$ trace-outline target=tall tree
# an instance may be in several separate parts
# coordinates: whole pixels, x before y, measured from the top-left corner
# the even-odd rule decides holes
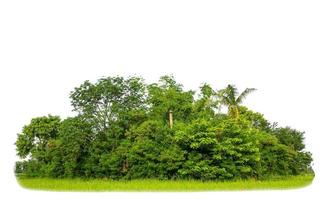
[[[72,92],[71,92],[70,96],[72,100],[71,102],[75,111],[78,111],[86,120],[95,125],[94,130],[99,133],[107,131],[111,125],[124,126],[123,128],[127,129],[126,125],[130,124],[131,120],[135,120],[145,109],[145,86],[142,79],[138,77],[131,77],[127,79],[120,77],[108,77],[99,79],[96,84],[86,81]]]
[[[255,88],[246,88],[239,96],[238,89],[233,85],[228,85],[226,88],[219,91],[218,92],[216,96],[217,96],[217,102],[228,107],[228,115],[233,118],[238,119],[239,117],[239,108],[240,104],[242,104],[244,99],[248,96],[247,95],[256,90]]]
[[[194,91],[184,91],[182,85],[176,82],[173,76],[162,76],[157,84],[155,83],[148,86],[148,100],[150,107],[150,111],[149,113],[152,118],[157,119],[161,118],[165,121],[169,121],[169,112],[172,111],[174,122],[183,120],[184,121],[188,120],[192,110],[194,99],[193,94],[194,96]]]
[[[211,98],[216,94],[215,92],[209,84],[205,83],[200,87],[200,92],[198,96],[198,99],[194,101],[193,110],[194,118],[204,118],[209,119],[213,117],[215,113],[214,110],[216,107],[216,102]]]

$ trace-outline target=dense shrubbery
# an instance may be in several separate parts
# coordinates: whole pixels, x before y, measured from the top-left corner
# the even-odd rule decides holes
[[[75,177],[125,179],[154,178],[161,179],[193,179],[212,180],[243,179],[250,178],[261,179],[273,176],[312,173],[311,165],[312,159],[310,153],[304,150],[304,133],[288,127],[284,128],[278,127],[265,119],[262,114],[251,111],[240,105],[246,95],[255,90],[249,88],[239,95],[235,87],[230,85],[223,90],[215,91],[206,83],[202,86],[198,95],[191,91],[186,91],[170,76],[163,76],[157,84],[146,85],[141,78],[134,77],[126,79],[119,77],[102,78],[95,84],[87,81],[73,91],[70,96],[74,110],[78,112],[77,116],[62,120],[58,117],[51,115],[32,119],[30,124],[24,127],[16,142],[17,154],[23,160],[16,163],[16,173],[28,176],[49,177]],[[217,111],[221,105],[228,106],[229,114],[223,114]]]

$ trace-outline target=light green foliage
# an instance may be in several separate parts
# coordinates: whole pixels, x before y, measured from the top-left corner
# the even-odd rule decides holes
[[[105,179],[60,179],[38,178],[19,178],[18,181],[22,187],[29,189],[53,191],[102,191],[140,191],[144,192],[151,191],[179,191],[183,192],[202,191],[233,191],[254,190],[289,189],[303,187],[310,185],[314,177],[311,173],[310,175],[305,175],[290,177],[280,177],[276,179],[259,181],[252,179],[247,180],[225,181],[212,181],[190,180],[167,180],[145,179],[126,181],[117,181]]]
[[[202,118],[209,119],[213,118],[215,114],[214,109],[216,109],[217,105],[217,103],[212,100],[212,98],[215,94],[215,92],[210,85],[209,85],[205,83],[200,88],[200,90],[199,99],[198,99],[194,102],[193,107],[192,117],[193,119]]]
[[[216,128],[220,135],[220,141],[215,151],[214,158],[218,160],[222,168],[226,169],[227,173],[232,175],[231,178],[240,178],[257,177],[259,171],[260,155],[259,148],[259,144],[257,139],[257,135],[260,134],[257,130],[251,127],[248,121],[242,119],[238,120],[231,118],[222,121]]]
[[[15,172],[19,175],[34,177],[89,178],[109,178],[113,180],[154,179],[166,180],[175,179],[224,180],[247,179],[267,179],[271,177],[295,175],[313,173],[311,168],[312,158],[310,152],[305,151],[304,138],[304,133],[288,127],[284,128],[279,127],[265,119],[262,114],[252,111],[240,105],[246,96],[255,89],[248,88],[239,95],[235,86],[229,85],[223,90],[214,90],[209,84],[203,84],[197,96],[192,90],[187,91],[171,76],[163,76],[158,83],[147,85],[138,77],[123,78],[118,76],[101,78],[95,83],[86,81],[70,94],[72,105],[79,115],[62,120],[58,117],[51,115],[32,119],[30,124],[26,125],[18,136],[16,143],[17,155],[24,160],[16,163]],[[217,108],[221,105],[227,105],[229,110],[227,114],[218,112]],[[172,110],[174,122],[172,127],[169,122],[169,114]]]
[[[50,140],[56,138],[58,131],[60,123],[60,117],[50,115],[46,117],[41,117],[33,118],[29,125],[23,127],[22,133],[18,134],[18,138],[16,142],[17,153],[21,158],[25,158],[27,156],[31,153],[35,153],[36,154],[41,153],[47,149],[47,145]]]
[[[221,105],[219,106],[224,105],[228,107],[228,115],[231,117],[236,119],[239,118],[239,106],[243,101],[246,97],[246,96],[257,89],[253,88],[247,88],[240,94],[238,94],[238,92],[237,88],[233,85],[228,85],[225,89],[219,90],[216,95],[217,99],[217,103],[218,103]]]
[[[226,170],[222,168],[215,164],[214,155],[214,150],[218,144],[217,138],[215,133],[211,127],[211,123],[207,120],[203,119],[198,119],[186,126],[186,124],[180,124],[180,126],[175,127],[175,131],[174,140],[176,141],[186,154],[186,160],[183,165],[183,166],[179,171],[179,175],[183,178],[190,178],[206,180],[220,178],[221,176],[225,176]]]
[[[217,143],[215,132],[212,131],[214,130],[210,130],[211,125],[209,121],[204,119],[200,119],[193,121],[189,124],[182,124],[182,126],[174,128],[176,129],[180,129],[181,130],[176,130],[174,138],[184,149],[188,150],[192,150],[199,151],[204,153],[205,152],[211,151],[213,146]]]
[[[213,164],[213,159],[210,158],[203,154],[196,152],[190,152],[186,160],[183,165],[183,168],[179,169],[179,173],[182,179],[193,179],[208,180],[223,179],[231,175],[229,174],[228,174],[224,168],[220,167],[217,166]]]

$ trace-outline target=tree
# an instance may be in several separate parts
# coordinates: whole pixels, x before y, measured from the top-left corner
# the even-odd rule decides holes
[[[118,125],[127,130],[132,121],[140,120],[144,114],[144,110],[146,110],[146,99],[145,86],[142,79],[138,77],[132,77],[125,79],[122,77],[108,77],[106,78],[101,78],[94,84],[88,81],[86,81],[81,85],[73,90],[70,95],[72,105],[75,111],[78,111],[83,118],[94,125],[94,131],[98,133],[104,132],[113,125]]]
[[[162,76],[159,81],[157,85],[156,83],[148,85],[148,101],[150,109],[149,116],[154,119],[160,119],[164,121],[164,122],[168,121],[169,113],[172,110],[174,122],[179,121],[188,121],[192,112],[194,99],[193,97],[194,91],[184,91],[181,84],[177,84],[173,76]]]
[[[147,120],[140,125],[136,127],[134,127],[127,133],[132,145],[128,152],[127,159],[127,163],[128,171],[125,177],[129,179],[136,178],[157,178],[162,179],[173,178],[177,177],[177,171],[182,163],[184,153],[176,144],[172,143],[172,136],[171,129],[160,120]]]
[[[253,127],[254,127],[260,130],[268,132],[272,131],[274,128],[275,124],[270,125],[272,124],[267,120],[265,119],[263,114],[249,110],[249,109],[243,106],[239,106],[239,114],[246,120],[250,121]]]
[[[178,171],[179,176],[182,178],[191,178],[196,179],[207,180],[216,179],[224,175],[225,169],[221,168],[214,163],[213,157],[214,153],[213,152],[216,147],[218,143],[217,138],[212,126],[211,121],[202,118],[200,119],[194,120],[189,123],[181,123],[177,124],[174,128],[175,133],[174,138],[175,142],[179,145],[184,152],[186,152],[185,157],[182,166]]]
[[[224,105],[228,107],[228,115],[233,118],[238,119],[239,117],[239,107],[240,105],[247,96],[247,95],[256,90],[255,88],[247,88],[239,95],[238,96],[238,91],[236,87],[233,85],[228,85],[225,89],[219,90],[216,96],[217,97],[217,101],[220,105]]]
[[[276,128],[278,129],[274,130],[274,134],[278,139],[280,143],[290,147],[291,148],[297,151],[302,151],[304,148],[305,147],[304,142],[304,132],[301,132],[296,130],[289,127],[284,127],[286,128]]]
[[[57,139],[60,125],[61,122],[60,117],[56,116],[49,115],[47,116],[33,118],[29,124],[24,126],[22,132],[18,136],[16,143],[17,154],[20,158],[27,159],[20,163],[16,163],[17,167],[24,168],[25,173],[30,176],[48,176],[52,174],[56,166],[53,160],[54,157],[59,158],[56,139]]]
[[[215,113],[214,110],[216,107],[216,102],[212,101],[211,96],[212,98],[215,94],[215,92],[209,84],[205,83],[200,87],[200,89],[199,98],[195,101],[193,105],[193,109],[192,118],[196,119],[201,118],[210,119],[214,118]]]
[[[63,176],[67,177],[82,176],[83,174],[82,170],[82,166],[88,156],[89,148],[93,139],[93,133],[92,135],[91,125],[87,123],[79,116],[65,119],[61,124],[59,130],[59,145],[58,147],[61,152],[61,164],[64,168]]]
[[[217,163],[219,163],[219,167],[225,169],[229,178],[247,178],[251,177],[256,178],[259,170],[260,156],[259,148],[259,144],[257,140],[257,136],[259,135],[259,131],[251,126],[252,125],[248,121],[241,118],[237,119],[230,118],[223,120],[220,124],[215,127],[215,132],[220,134],[219,138],[219,142],[214,151],[215,151],[213,156]]]
[[[58,136],[58,132],[60,124],[60,117],[56,116],[48,115],[49,116],[37,117],[32,119],[29,125],[24,126],[22,132],[18,134],[18,138],[16,142],[17,154],[22,158],[26,158],[29,154],[33,158],[37,158],[42,159],[43,154],[49,146],[51,140],[56,138]]]

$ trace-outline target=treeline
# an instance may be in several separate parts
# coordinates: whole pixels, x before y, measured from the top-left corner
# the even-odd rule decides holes
[[[72,91],[70,95],[72,105],[78,116],[62,119],[53,115],[33,118],[29,124],[24,126],[16,141],[17,155],[22,159],[16,163],[15,170],[17,174],[34,177],[73,177],[127,179],[152,178],[161,179],[194,179],[211,180],[244,179],[248,178],[263,179],[273,176],[294,175],[313,172],[311,167],[312,159],[311,152],[305,151],[304,138],[304,133],[288,127],[278,127],[276,123],[270,123],[262,114],[252,111],[241,105],[246,96],[256,89],[248,88],[239,94],[235,86],[229,85],[224,89],[214,90],[209,84],[203,84],[198,93],[184,90],[181,84],[177,83],[172,76],[163,76],[158,83],[147,84],[139,77],[122,78],[124,77],[113,77],[101,78],[95,83],[87,81]],[[225,114],[220,112],[220,106],[226,106],[229,111]]]

